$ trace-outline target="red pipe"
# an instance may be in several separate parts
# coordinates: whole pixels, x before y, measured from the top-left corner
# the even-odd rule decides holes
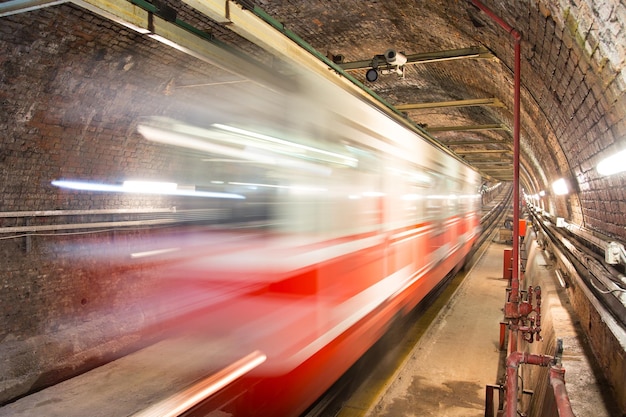
[[[557,367],[555,366],[550,369],[550,383],[553,389],[559,417],[575,417],[575,416],[572,410],[570,401],[566,390],[564,377],[565,371],[563,368]]]
[[[513,186],[514,190],[513,201],[513,216],[514,220],[513,225],[513,255],[512,264],[513,264],[510,299],[509,301],[515,303],[519,301],[519,208],[520,201],[519,170],[520,136],[520,96],[521,74],[521,34],[478,0],[470,0],[473,4],[485,13],[512,36],[515,42],[514,95],[514,171]]]
[[[506,394],[505,417],[517,417],[517,407],[518,401],[517,397],[518,391],[518,370],[519,364],[524,363],[542,366],[547,366],[553,361],[553,357],[544,355],[538,355],[517,351],[512,353],[507,357],[506,364]]]

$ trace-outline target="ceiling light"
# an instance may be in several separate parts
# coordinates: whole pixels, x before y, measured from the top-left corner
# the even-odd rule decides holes
[[[552,183],[552,188],[555,194],[558,195],[565,195],[569,193],[569,189],[567,183],[564,178],[562,178]]]
[[[615,154],[604,159],[598,164],[596,168],[599,174],[607,176],[622,172],[626,170],[626,164],[624,164],[624,160],[626,157],[626,149],[621,151]]]

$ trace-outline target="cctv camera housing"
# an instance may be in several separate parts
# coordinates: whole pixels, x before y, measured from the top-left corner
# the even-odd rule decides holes
[[[384,56],[388,64],[398,66],[404,65],[407,61],[407,60],[406,56],[401,53],[396,52],[394,49],[390,49],[385,52]]]

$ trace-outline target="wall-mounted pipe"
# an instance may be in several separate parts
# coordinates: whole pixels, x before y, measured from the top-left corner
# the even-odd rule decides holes
[[[518,417],[517,409],[518,381],[518,371],[519,365],[523,363],[542,366],[548,366],[553,362],[554,358],[550,356],[530,354],[530,353],[516,351],[509,354],[506,361],[506,390],[505,417]]]
[[[552,366],[549,372],[550,385],[552,386],[556,404],[559,417],[575,417],[571,405],[568,394],[566,390],[564,376],[566,371],[562,368],[557,366]]]
[[[556,357],[519,352],[513,352],[507,357],[506,364],[506,401],[504,409],[505,417],[518,417],[517,403],[518,383],[518,373],[519,365],[524,363],[526,364],[542,366],[546,367],[551,366],[549,373],[549,380],[552,388],[559,417],[575,417],[571,405],[565,385],[565,371],[560,365],[560,360]]]

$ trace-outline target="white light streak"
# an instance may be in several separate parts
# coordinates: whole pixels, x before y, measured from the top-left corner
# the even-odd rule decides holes
[[[136,188],[132,186],[127,188],[123,185],[107,184],[90,182],[63,180],[53,180],[51,184],[61,188],[85,191],[112,192],[123,193],[150,194],[163,195],[197,197],[212,198],[235,199],[245,199],[245,196],[231,193],[223,193],[204,191],[200,191],[193,189],[174,189],[166,190],[162,189],[156,190],[155,187]]]
[[[269,142],[287,146],[306,151],[314,152],[320,154],[334,157],[343,160],[343,164],[354,167],[358,165],[358,160],[355,158],[337,153],[328,151],[281,139],[255,132],[231,126],[220,124],[212,124],[213,127],[236,134],[247,136],[252,138],[259,139]]]

